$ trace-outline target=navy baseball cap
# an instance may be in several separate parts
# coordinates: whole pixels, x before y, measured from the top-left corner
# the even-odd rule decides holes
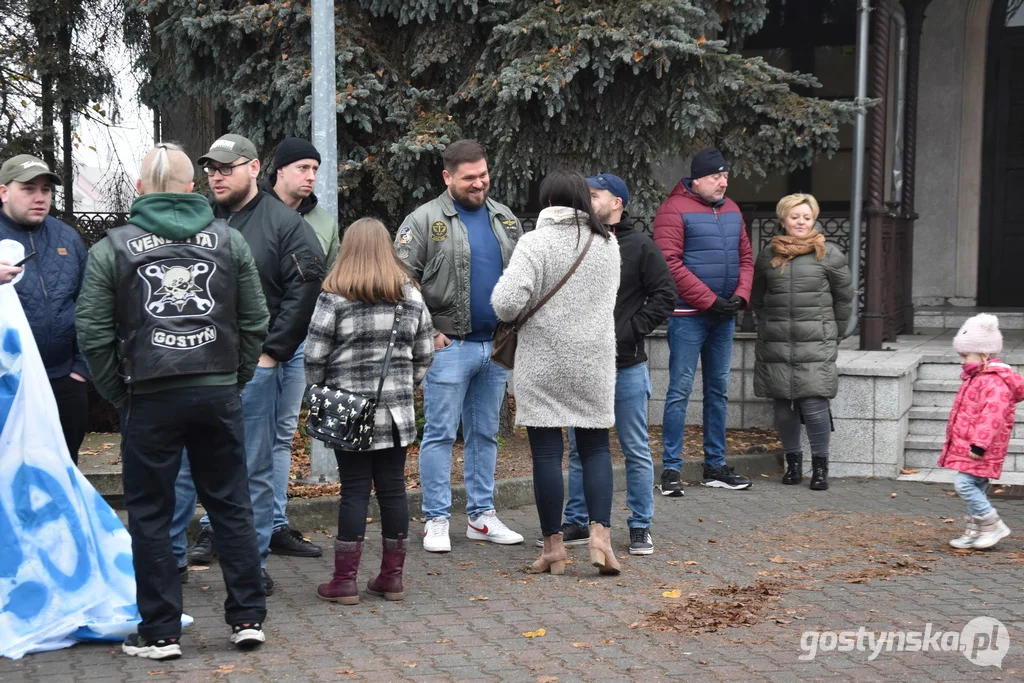
[[[587,179],[587,183],[589,187],[597,189],[606,190],[622,200],[623,206],[628,205],[630,194],[627,185],[620,177],[610,174],[600,174]]]

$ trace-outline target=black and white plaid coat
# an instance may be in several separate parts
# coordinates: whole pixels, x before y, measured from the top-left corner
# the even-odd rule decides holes
[[[307,384],[327,385],[369,397],[375,396],[397,306],[386,303],[371,304],[349,300],[335,294],[323,292],[319,296],[310,324],[305,349],[305,377]],[[426,375],[433,356],[432,320],[418,289],[408,284],[404,290],[405,300],[401,302],[399,331],[376,415],[373,438],[373,450],[409,445],[416,437],[413,392]],[[399,445],[393,442],[392,424],[396,425],[400,440]]]

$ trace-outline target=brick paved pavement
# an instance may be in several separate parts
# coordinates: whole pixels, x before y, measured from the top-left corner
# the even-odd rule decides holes
[[[598,577],[581,548],[570,552],[575,560],[564,577],[530,576],[521,571],[535,556],[536,512],[529,506],[501,514],[507,523],[528,536],[529,544],[513,548],[479,544],[453,533],[453,553],[427,556],[417,545],[408,559],[407,600],[393,604],[364,595],[361,605],[349,607],[319,602],[311,589],[329,575],[331,559],[270,558],[269,568],[278,590],[269,600],[268,643],[255,653],[240,653],[231,646],[219,611],[224,597],[218,570],[194,572],[184,591],[187,609],[198,621],[185,631],[183,659],[162,663],[128,658],[111,645],[80,645],[64,651],[31,655],[18,662],[0,660],[1,681],[128,681],[485,680],[492,681],[719,680],[899,680],[1019,679],[1024,671],[1024,601],[1020,600],[1024,566],[1024,501],[1006,501],[998,504],[1009,525],[1019,532],[994,551],[957,555],[944,542],[958,531],[962,505],[940,485],[841,479],[825,494],[780,485],[777,479],[762,479],[747,493],[689,487],[685,499],[657,499],[654,556],[622,559],[624,573],[618,578]],[[803,630],[923,629],[957,630],[980,615],[1001,620],[1010,632],[1010,649],[1001,669],[977,667],[959,652],[883,652],[871,662],[867,652],[820,652],[813,661],[798,661]],[[630,627],[657,609],[685,604],[690,593],[706,599],[710,587],[775,580],[782,599],[769,604],[757,624],[697,635]],[[613,538],[621,548],[627,542],[623,494],[618,493]],[[363,584],[379,560],[376,523],[368,529],[373,542],[359,580]],[[547,635],[528,639],[521,634],[542,628]],[[680,588],[680,599],[666,599],[662,592]],[[456,515],[452,528],[461,530],[464,518]]]

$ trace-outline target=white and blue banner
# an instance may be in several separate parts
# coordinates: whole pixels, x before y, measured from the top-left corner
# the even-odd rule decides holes
[[[64,441],[56,405],[42,361],[13,283],[0,286],[0,513],[0,656],[17,659],[28,653],[66,647],[79,640],[119,640],[136,629],[138,621],[130,536],[114,512],[73,464]],[[21,245],[7,239],[0,243],[0,258],[14,264],[20,257]]]

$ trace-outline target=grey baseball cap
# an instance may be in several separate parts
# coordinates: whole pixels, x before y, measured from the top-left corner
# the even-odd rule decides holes
[[[203,166],[212,161],[225,164],[235,163],[239,158],[252,159],[258,159],[258,153],[254,144],[243,136],[235,134],[226,134],[217,139],[206,154],[198,159],[198,165]]]
[[[3,163],[0,167],[0,184],[6,185],[12,182],[27,182],[41,176],[45,176],[56,185],[62,185],[61,178],[50,170],[47,164],[43,160],[31,155],[24,154],[15,156]]]

